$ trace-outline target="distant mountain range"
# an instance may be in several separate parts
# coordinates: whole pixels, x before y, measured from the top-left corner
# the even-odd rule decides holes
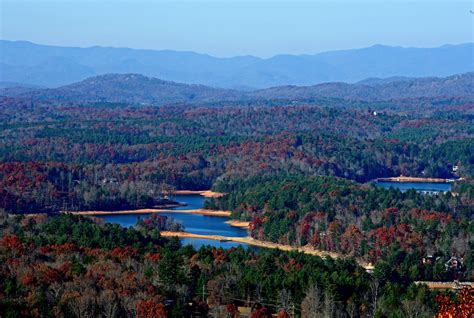
[[[36,100],[49,100],[87,102],[105,102],[160,105],[179,103],[204,103],[208,102],[264,100],[302,100],[324,98],[333,98],[349,100],[372,101],[425,97],[455,97],[474,98],[474,72],[442,78],[413,78],[371,79],[354,84],[342,83],[327,83],[310,86],[282,86],[248,92],[235,90],[214,88],[207,86],[172,82],[137,74],[108,74],[89,78],[80,82],[52,89],[41,89],[30,87],[16,87],[0,89],[0,95],[26,98]]]
[[[432,77],[426,78],[402,78],[374,79],[364,80],[355,84],[341,83],[327,83],[310,86],[284,86],[265,89],[252,92],[250,95],[255,98],[268,99],[311,99],[323,97],[328,98],[336,98],[350,100],[379,101],[386,100],[425,97],[466,97],[470,98],[474,97],[474,72],[459,75],[455,75],[443,78]]]
[[[163,51],[102,47],[78,48],[40,45],[23,41],[12,41],[0,40],[0,81],[50,87],[57,87],[73,83],[97,75],[111,73],[137,73],[166,80],[190,84],[199,83],[207,86],[245,90],[258,89],[284,85],[313,85],[326,82],[344,82],[353,83],[370,78],[447,76],[474,71],[474,43],[447,45],[435,48],[406,48],[377,45],[367,48],[328,52],[311,55],[279,55],[266,59],[250,56],[241,56],[230,58],[219,58],[192,52]]]

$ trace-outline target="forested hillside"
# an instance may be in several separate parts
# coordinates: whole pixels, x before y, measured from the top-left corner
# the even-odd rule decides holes
[[[370,185],[361,185],[345,179],[328,177],[279,176],[244,180],[232,179],[218,182],[214,189],[227,192],[226,196],[214,199],[207,207],[233,211],[233,218],[250,221],[251,235],[258,239],[293,245],[310,245],[319,249],[331,251],[385,265],[386,275],[396,275],[414,280],[425,280],[474,279],[473,251],[474,247],[474,229],[472,221],[474,186],[455,187],[456,196],[450,192],[433,196],[420,194],[414,190],[403,193],[395,189],[388,190]],[[444,265],[453,255],[463,257],[465,267],[459,272],[446,271]],[[428,255],[435,255],[436,263],[425,266],[421,260]],[[401,272],[394,271],[394,265],[401,261],[406,265]]]
[[[270,88],[248,93],[247,96],[269,99],[306,99],[322,97],[333,98],[337,98],[349,100],[381,101],[385,100],[422,97],[474,97],[473,93],[474,89],[474,73],[468,73],[460,75],[456,75],[444,78],[417,78],[396,80],[378,81],[376,85],[364,82],[360,82],[356,84],[338,83],[327,83],[310,86],[286,86]]]
[[[367,317],[392,315],[407,316],[417,313],[423,317],[430,317],[437,310],[466,314],[469,309],[469,297],[459,299],[456,308],[449,297],[437,297],[424,286],[418,286],[388,275],[384,267],[376,268],[373,277],[367,273],[352,260],[323,259],[294,252],[290,253],[273,250],[263,250],[258,253],[240,248],[227,250],[204,247],[197,251],[190,247],[180,247],[179,241],[161,238],[158,229],[123,229],[119,225],[99,224],[82,217],[65,215],[49,218],[45,215],[12,218],[0,215],[0,315],[7,317],[14,316],[21,311],[21,316],[114,317],[126,316],[141,317],[184,317],[192,315],[204,317],[208,314],[236,317],[237,306],[254,306],[252,317],[269,318],[271,313],[278,313],[280,317],[288,317],[291,312],[307,317],[311,314]]]
[[[192,85],[179,83],[148,77],[138,74],[107,74],[94,77],[88,78],[80,82],[52,89],[4,89],[2,94],[7,95],[19,96],[36,100],[56,100],[90,102],[103,102],[159,105],[177,103],[186,103],[225,100],[239,99],[242,96],[241,92],[230,90],[214,88],[202,85]]]
[[[102,96],[113,96],[117,91],[103,84],[100,95],[79,84],[77,99],[23,97],[0,97],[0,316],[88,316],[189,317],[192,313],[204,317],[211,311],[235,318],[237,306],[253,306],[252,318],[269,318],[271,313],[287,318],[292,310],[306,318],[310,312],[329,317],[431,317],[436,312],[466,315],[473,295],[464,290],[456,298],[449,293],[437,296],[424,285],[413,284],[415,280],[451,281],[473,279],[474,109],[470,96],[418,97],[377,101],[308,96],[294,101],[291,94],[278,99],[207,99],[223,91],[202,87],[200,100],[190,104],[189,86],[139,77],[119,88],[129,99],[104,102]],[[330,251],[341,259],[336,260],[283,251],[203,248],[181,247],[178,240],[161,238],[161,231],[183,231],[181,224],[163,216],[139,221],[136,226],[127,229],[94,219],[61,214],[60,211],[145,209],[166,203],[175,189],[200,190],[211,189],[225,193],[223,197],[207,201],[207,208],[231,210],[233,219],[250,222],[249,234],[255,239]],[[430,195],[377,188],[370,182],[374,179],[401,175],[458,179],[450,192]],[[181,99],[179,104],[154,105],[162,96]],[[149,81],[143,92],[135,93],[137,81]],[[370,262],[375,266],[373,273],[357,265]],[[152,98],[150,106],[137,103],[142,98]]]
[[[243,178],[297,173],[307,176],[328,175],[366,182],[375,178],[402,175],[454,178],[458,176],[472,177],[474,173],[472,107],[454,100],[440,106],[433,101],[425,106],[423,116],[411,112],[398,114],[375,103],[377,114],[367,105],[355,109],[341,109],[337,107],[305,106],[246,107],[240,106],[213,108],[183,106],[169,107],[131,107],[121,104],[70,104],[59,102],[30,102],[19,99],[4,98],[0,105],[1,130],[0,139],[0,189],[2,193],[1,207],[10,212],[45,211],[96,209],[116,209],[120,204],[129,207],[142,207],[156,203],[160,198],[160,186],[170,186],[179,189],[209,189],[220,177]],[[451,169],[455,164],[459,168],[455,175]]]
[[[109,74],[88,78],[80,82],[52,89],[43,89],[27,87],[17,87],[0,89],[0,95],[18,97],[35,100],[50,100],[84,102],[102,102],[160,106],[170,104],[186,103],[191,104],[234,102],[242,106],[248,103],[266,103],[276,100],[286,100],[292,103],[317,99],[338,99],[345,102],[384,101],[419,98],[462,98],[472,102],[474,98],[474,73],[466,73],[443,78],[416,78],[397,80],[378,81],[377,85],[361,83],[352,84],[344,83],[327,83],[311,86],[280,86],[251,92],[214,88],[202,85],[192,85],[167,81],[138,74]]]

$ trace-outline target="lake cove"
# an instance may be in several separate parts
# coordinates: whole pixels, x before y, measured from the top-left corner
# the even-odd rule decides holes
[[[172,199],[187,205],[174,208],[172,212],[160,212],[160,215],[166,216],[175,220],[183,225],[186,232],[201,235],[214,235],[232,237],[244,237],[248,236],[247,230],[241,226],[235,226],[228,224],[229,217],[223,216],[212,216],[190,213],[185,211],[202,209],[204,206],[205,196],[198,194],[188,194],[184,195],[177,195]],[[118,214],[96,215],[94,216],[101,218],[106,222],[115,223],[125,227],[134,226],[139,219],[144,219],[150,217],[153,213],[135,213],[131,214],[127,213],[122,214]],[[230,248],[240,246],[246,248],[251,246],[242,242],[223,241],[199,238],[181,238],[183,245],[191,245],[197,248],[204,245],[209,245],[217,247]],[[179,212],[181,209],[182,213]]]
[[[262,248],[278,249],[286,251],[299,251],[306,254],[324,257],[330,256],[334,258],[339,258],[343,256],[339,254],[315,249],[309,246],[297,247],[265,241],[256,240],[250,237],[245,226],[247,222],[239,222],[234,220],[230,220],[228,216],[211,216],[184,212],[180,213],[179,211],[186,211],[203,208],[205,198],[201,195],[192,194],[188,195],[176,195],[173,199],[179,202],[189,204],[186,206],[175,207],[172,212],[160,212],[160,215],[168,216],[181,223],[184,227],[185,232],[161,232],[164,237],[179,237],[183,245],[191,245],[197,249],[203,246],[209,245],[214,247],[231,248],[240,246],[257,251]],[[120,224],[121,226],[128,227],[134,226],[138,220],[150,217],[153,213],[118,213],[114,214],[94,215],[107,222]],[[367,269],[372,269],[372,265],[368,263],[358,261],[361,266]]]
[[[398,189],[403,192],[408,191],[406,190],[414,189],[419,192],[426,193],[434,193],[450,191],[452,187],[452,184],[447,182],[407,182],[385,181],[374,181],[374,185],[382,187],[387,189],[392,188]]]

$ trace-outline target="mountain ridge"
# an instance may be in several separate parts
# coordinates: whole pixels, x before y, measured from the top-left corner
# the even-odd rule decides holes
[[[172,81],[190,84],[199,83],[213,87],[259,89],[284,85],[314,85],[319,83],[340,81],[352,83],[372,77],[406,76],[410,77],[445,76],[474,71],[474,62],[472,58],[474,43],[448,45],[432,48],[410,48],[376,45],[365,48],[342,50],[300,55],[281,54],[268,58],[262,58],[248,55],[221,58],[205,54],[186,51],[160,50],[149,50],[95,46],[86,48],[41,45],[25,41],[12,41],[0,40],[0,66],[1,74],[0,81],[9,82],[17,82],[50,87],[64,86],[97,75],[111,73],[137,73]]]
[[[85,102],[103,102],[160,105],[183,103],[191,104],[213,102],[263,100],[301,100],[321,98],[330,98],[346,100],[367,101],[379,101],[397,99],[428,97],[461,97],[474,98],[474,72],[440,78],[436,77],[422,78],[382,79],[369,79],[369,84],[359,83],[328,82],[311,86],[303,86],[287,85],[252,91],[243,91],[215,88],[199,84],[191,84],[179,83],[146,76],[141,74],[108,74],[91,77],[79,82],[57,88],[42,89],[17,87],[0,89],[0,95],[24,98],[35,100],[51,100]]]

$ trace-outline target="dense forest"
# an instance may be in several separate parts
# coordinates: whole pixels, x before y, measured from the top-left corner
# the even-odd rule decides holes
[[[96,223],[93,219],[69,215],[49,217],[45,214],[25,217],[2,214],[0,218],[0,316],[5,317],[120,317],[124,316],[149,317],[204,317],[209,313],[238,318],[238,306],[252,307],[252,318],[269,318],[272,313],[277,313],[279,318],[288,317],[293,313],[307,317],[430,317],[437,311],[441,314],[449,312],[465,317],[468,313],[472,295],[464,291],[454,299],[448,294],[434,294],[425,286],[411,283],[386,275],[384,266],[376,266],[373,276],[367,273],[352,260],[323,259],[296,252],[288,253],[275,250],[263,250],[257,253],[239,248],[225,250],[207,247],[196,250],[189,246],[181,247],[178,240],[159,237],[162,227],[142,226],[126,229],[117,225]]]
[[[317,102],[287,106],[247,105],[243,103],[223,108],[218,105],[150,107],[129,106],[122,104],[79,104],[55,101],[42,102],[4,97],[0,102],[0,188],[1,194],[0,207],[9,212],[53,212],[61,210],[109,209],[154,206],[163,199],[163,188],[190,189],[208,189],[220,178],[244,178],[285,174],[301,174],[307,176],[334,176],[365,182],[380,177],[404,175],[452,178],[474,176],[473,107],[460,100],[408,100],[377,103],[363,103],[357,106],[345,101]],[[423,108],[423,112],[413,110],[416,105]]]
[[[474,263],[472,251],[474,250],[474,225],[472,221],[473,191],[472,185],[465,185],[455,188],[456,194],[452,192],[436,195],[424,195],[412,190],[403,193],[394,189],[389,190],[369,185],[362,185],[346,179],[329,177],[278,176],[263,178],[259,177],[243,180],[234,179],[222,181],[216,184],[215,189],[229,193],[206,204],[209,208],[231,210],[234,218],[250,221],[251,234],[254,238],[293,245],[310,245],[319,249],[332,251],[377,263],[386,265],[386,275],[415,280],[433,280],[474,279]],[[464,258],[463,266],[446,270],[445,263],[453,256]],[[427,263],[422,262],[429,256],[437,261]],[[401,266],[399,272],[395,269],[397,265]]]
[[[233,101],[159,106],[76,102],[0,97],[0,317],[132,316],[143,317],[185,317],[212,314],[236,318],[238,306],[252,307],[252,318],[266,318],[273,314],[287,318],[294,312],[303,317],[430,317],[436,312],[466,316],[473,292],[435,294],[424,285],[413,284],[417,280],[453,281],[474,279],[474,226],[473,222],[474,190],[474,108],[471,100],[459,97],[413,98],[372,102],[325,98]],[[249,234],[254,238],[296,246],[307,245],[343,256],[337,259],[321,258],[300,253],[264,249],[256,250],[181,247],[179,240],[163,238],[159,232],[187,230],[171,219],[155,216],[127,229],[91,218],[60,214],[59,211],[116,210],[154,207],[172,203],[169,199],[176,189],[200,190],[212,189],[226,194],[206,202],[207,208],[230,210],[233,218],[250,222]],[[373,186],[373,179],[400,175],[459,179],[450,192],[424,196],[414,191],[386,190]],[[358,265],[362,262],[376,265],[372,273]]]

